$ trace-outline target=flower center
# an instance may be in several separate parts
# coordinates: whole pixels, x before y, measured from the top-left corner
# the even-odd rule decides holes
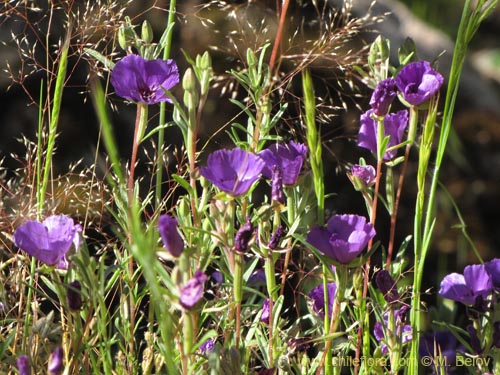
[[[139,90],[142,99],[146,102],[148,102],[155,97],[156,93],[156,88],[154,87],[147,87]]]

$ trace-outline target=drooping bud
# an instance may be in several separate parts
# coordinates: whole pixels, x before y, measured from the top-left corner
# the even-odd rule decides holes
[[[250,240],[254,232],[254,227],[251,220],[251,218],[249,215],[245,224],[239,228],[235,236],[234,240],[234,244],[235,250],[242,252],[248,250]]]
[[[279,243],[279,242],[283,236],[283,226],[281,225],[279,225],[271,236],[270,240],[268,244],[269,249],[274,250],[276,249]]]
[[[79,281],[75,280],[70,283],[68,288],[67,291],[66,299],[68,306],[71,311],[76,311],[80,310],[82,306],[81,285]]]
[[[175,257],[179,257],[184,249],[184,242],[177,229],[177,219],[170,216],[166,214],[159,216],[158,226],[161,238],[164,246],[171,255]]]
[[[283,175],[281,169],[277,165],[273,165],[271,169],[272,173],[271,184],[271,198],[273,202],[278,202],[284,205],[285,201],[285,196],[283,190]]]
[[[395,280],[391,276],[387,270],[380,270],[376,275],[375,281],[377,286],[384,296],[384,298],[388,303],[392,303],[397,302],[400,298],[397,290],[397,286]]]

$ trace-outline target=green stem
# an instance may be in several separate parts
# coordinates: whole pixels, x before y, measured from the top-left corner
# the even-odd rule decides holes
[[[156,160],[155,191],[156,206],[158,207],[161,201],[162,197],[163,167],[163,149],[165,131],[163,126],[166,121],[166,102],[160,102],[159,118],[158,143],[158,155]],[[170,58],[171,43],[173,31],[173,25],[175,21],[176,0],[171,0],[169,6],[169,10],[167,24],[167,29],[168,31],[164,49],[163,50],[163,59],[166,60]]]
[[[71,31],[69,29],[63,44],[59,58],[57,76],[54,90],[53,101],[50,117],[49,129],[47,145],[45,162],[44,166],[42,183],[39,192],[38,202],[39,206],[38,211],[42,213],[50,172],[51,172],[52,158],[55,146],[55,142],[60,111],[65,78],[67,71],[67,65],[70,35]]]

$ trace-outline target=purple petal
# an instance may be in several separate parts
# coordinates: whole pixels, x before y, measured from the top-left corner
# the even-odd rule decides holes
[[[31,370],[29,362],[29,359],[27,355],[20,355],[16,360],[16,365],[20,375],[29,375],[31,374]]]
[[[406,65],[399,73],[396,78],[396,85],[401,92],[405,101],[412,105],[417,106],[427,101],[427,100],[438,92],[444,81],[442,75],[432,69],[429,62],[425,61],[417,61]]]
[[[192,308],[200,301],[203,296],[204,288],[204,284],[208,279],[206,275],[201,271],[196,271],[192,279],[189,280],[181,289],[179,301],[181,305],[186,309]]]
[[[50,362],[49,360],[48,370],[50,374],[51,375],[59,375],[62,373],[63,367],[63,360],[64,352],[62,348],[58,346],[51,355]]]
[[[439,293],[442,297],[456,301],[468,304],[472,304],[475,302],[475,298],[472,294],[471,290],[466,284],[465,280],[464,275],[456,273],[452,273],[445,276],[441,282],[440,287]]]
[[[476,297],[480,295],[484,297],[491,293],[493,289],[493,284],[491,279],[484,265],[471,265],[464,268],[464,277],[467,287],[471,289],[474,296]]]
[[[395,146],[401,143],[406,128],[408,123],[408,111],[404,110],[398,111],[400,112],[389,114],[384,117],[384,136],[390,136],[390,137],[387,147]],[[368,149],[373,153],[377,155],[377,131],[378,123],[371,116],[374,110],[370,110],[361,115],[360,120],[361,125],[358,136],[358,146]],[[384,161],[392,160],[397,154],[397,150],[386,151],[384,155]]]
[[[397,93],[395,81],[393,78],[389,78],[379,82],[372,95],[369,103],[372,108],[374,112],[377,116],[382,116],[386,115],[392,102],[396,96]]]
[[[138,55],[133,54],[125,57],[116,64],[111,74],[111,82],[117,95],[136,102],[140,102],[148,104],[153,104],[171,100],[165,95],[164,90],[169,90],[179,82],[179,75],[176,63],[172,60],[146,60]]]
[[[272,167],[277,166],[281,171],[284,185],[291,185],[295,184],[300,172],[307,153],[307,148],[304,144],[296,143],[292,141],[286,145],[280,144],[274,144],[259,153],[259,156],[264,160],[265,165],[262,171],[263,175],[270,179],[272,178]]]
[[[209,155],[207,162],[207,166],[200,169],[200,174],[220,189],[225,192],[234,196],[242,195],[247,192],[258,178],[265,164],[260,157],[254,154],[250,153],[238,148],[231,150],[218,150]]]
[[[500,259],[497,258],[485,263],[485,267],[492,281],[495,288],[500,288]]]
[[[313,303],[312,307],[314,312],[318,314],[319,317],[323,318],[325,315],[325,307],[324,288],[322,283],[314,288],[309,292],[308,296]],[[333,306],[337,287],[335,283],[331,282],[327,284],[328,294],[328,308],[330,318],[333,311]]]
[[[69,249],[74,242],[75,236],[75,225],[73,219],[70,218],[64,215],[59,215],[55,216],[51,216],[46,218],[43,223],[48,230],[49,250],[66,254]]]
[[[42,224],[36,221],[27,221],[17,228],[14,233],[14,239],[15,245],[33,257],[37,258],[40,252],[40,249],[48,249],[49,245],[48,234],[48,229]],[[52,259],[47,259],[52,264],[56,263],[59,255],[55,253],[52,253]]]
[[[358,179],[363,183],[364,187],[369,187],[375,183],[376,175],[376,171],[374,167],[370,165],[360,165],[356,164],[351,167],[351,172],[352,176]]]
[[[170,215],[165,214],[160,216],[158,222],[158,226],[161,238],[164,246],[171,255],[175,257],[179,257],[184,249],[184,242],[177,229],[178,224],[177,219],[170,216]]]
[[[331,234],[326,228],[317,226],[312,228],[308,234],[306,241],[310,244],[316,248],[322,253],[331,258],[334,258],[333,250],[331,246],[330,241]]]

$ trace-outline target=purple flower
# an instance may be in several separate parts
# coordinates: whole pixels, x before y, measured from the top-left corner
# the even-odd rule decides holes
[[[319,317],[324,318],[325,314],[325,310],[324,287],[322,283],[314,288],[309,292],[308,296],[312,301],[312,306],[313,310]],[[327,284],[328,296],[328,310],[330,319],[333,311],[333,306],[337,287],[335,283],[331,282]]]
[[[336,261],[343,264],[348,264],[359,255],[375,235],[375,231],[372,224],[367,222],[365,217],[356,215],[335,215],[329,219],[326,227],[313,227],[310,231],[307,237],[307,242],[315,247],[322,253]]]
[[[49,216],[41,223],[37,221],[28,221],[18,227],[14,234],[14,240],[17,247],[44,263],[50,265],[56,265],[57,268],[66,269],[68,266],[65,256],[73,244],[77,250],[80,243],[80,232],[83,230],[79,224],[74,225],[74,220],[64,215]]]
[[[190,280],[181,288],[179,301],[182,307],[186,309],[190,309],[194,307],[200,300],[203,296],[204,290],[204,284],[208,279],[204,272],[198,270]]]
[[[251,220],[251,216],[248,216],[245,224],[239,228],[235,236],[234,241],[234,246],[236,251],[243,252],[248,250],[250,240],[254,232],[254,227]]]
[[[357,190],[363,190],[371,186],[375,183],[376,175],[376,171],[374,167],[370,165],[360,165],[356,164],[351,167],[351,175],[354,180],[353,181],[354,186],[360,188]]]
[[[265,299],[263,303],[262,310],[261,321],[266,324],[269,324],[270,318],[270,304],[269,299]]]
[[[207,355],[214,350],[216,342],[216,340],[212,338],[210,338],[200,345],[199,350],[202,354]]]
[[[449,331],[437,331],[428,333],[422,335],[419,346],[419,353],[420,357],[429,356],[433,357],[439,353],[441,353],[441,356],[446,360],[445,363],[451,365],[455,362],[456,358],[456,354],[459,348],[457,348],[457,340],[455,336]]]
[[[126,99],[147,104],[154,104],[160,102],[171,101],[166,95],[164,90],[169,90],[179,82],[179,75],[176,63],[172,60],[147,60],[138,55],[131,54],[117,62],[111,73],[111,82],[117,95]]]
[[[80,310],[82,306],[81,285],[79,281],[75,280],[70,283],[68,288],[67,291],[66,299],[68,306],[71,311],[76,311]]]
[[[380,270],[375,277],[375,281],[378,288],[382,293],[386,302],[390,303],[397,302],[400,297],[397,290],[397,286],[395,281],[387,270]]]
[[[495,288],[500,289],[500,259],[496,258],[484,264],[486,270],[490,277]]]
[[[469,305],[474,305],[477,297],[486,297],[493,291],[493,282],[484,265],[472,265],[465,267],[464,274],[453,273],[446,275],[442,281],[441,281],[439,293],[442,297],[446,298]]]
[[[254,154],[250,153],[238,148],[230,150],[225,149],[216,151],[208,156],[207,166],[200,169],[200,174],[221,190],[233,196],[238,196],[247,192],[258,178],[265,164],[260,157]]]
[[[376,339],[381,342],[381,350],[383,354],[388,353],[389,349],[386,343],[387,341],[386,332],[388,335],[392,333],[387,329],[388,327],[389,313],[393,313],[395,322],[395,330],[393,334],[400,340],[401,345],[410,342],[412,339],[412,328],[410,325],[404,324],[407,308],[403,307],[397,310],[385,313],[383,317],[383,323],[379,322],[375,323],[373,332]]]
[[[408,123],[408,110],[401,110],[401,111],[389,114],[384,117],[384,136],[390,136],[387,148],[395,146],[401,143],[403,138],[403,135]],[[368,149],[377,155],[377,121],[372,118],[373,110],[369,110],[361,115],[360,122],[361,124],[358,136],[358,146]],[[383,158],[386,161],[392,160],[397,155],[397,151],[395,148],[394,150],[386,151]]]
[[[16,361],[16,365],[20,375],[29,375],[31,374],[31,370],[29,362],[29,359],[27,355],[21,355],[17,357]]]
[[[417,106],[427,101],[439,91],[444,81],[442,75],[431,68],[430,63],[426,61],[419,61],[410,63],[401,69],[401,70],[396,77],[396,84],[404,99],[408,103],[414,106]]]
[[[158,226],[161,238],[164,246],[171,255],[175,257],[179,257],[184,249],[184,242],[177,229],[178,224],[177,219],[169,215],[165,214],[159,217]]]
[[[482,352],[481,343],[477,334],[477,331],[472,324],[471,326],[471,324],[466,327],[466,329],[469,334],[469,343],[475,355],[476,354],[481,354]]]
[[[280,170],[282,174],[282,180],[284,185],[291,185],[295,184],[300,172],[307,153],[307,148],[304,144],[296,143],[292,141],[287,145],[279,144],[274,144],[259,153],[259,156],[264,160],[265,165],[262,171],[263,175],[270,179],[272,178],[272,167],[277,166]]]
[[[374,113],[378,116],[385,116],[388,112],[389,108],[397,94],[396,82],[393,78],[389,78],[379,82],[377,86],[373,92],[369,103],[372,108]]]
[[[50,358],[48,366],[48,370],[50,375],[59,375],[62,373],[63,367],[63,359],[64,353],[62,348],[61,347],[57,347],[51,355]]]

